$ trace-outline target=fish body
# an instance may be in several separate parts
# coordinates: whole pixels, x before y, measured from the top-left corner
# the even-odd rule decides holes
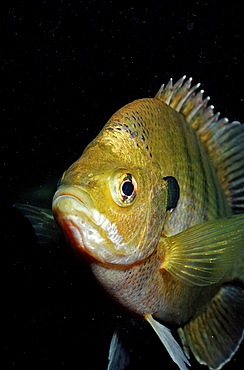
[[[228,123],[226,119],[219,120],[218,114],[214,115],[212,106],[207,106],[208,100],[202,98],[203,91],[197,92],[198,85],[191,87],[191,79],[185,82],[183,78],[173,85],[171,80],[166,87],[162,87],[154,98],[140,99],[126,105],[115,113],[97,136],[87,147],[80,158],[65,172],[53,200],[53,215],[62,229],[69,244],[83,257],[87,260],[96,278],[109,295],[131,314],[148,321],[158,335],[173,359],[181,369],[186,369],[188,361],[166,326],[177,329],[189,359],[189,347],[198,361],[214,369],[221,368],[232,356],[238,348],[243,336],[244,318],[243,270],[244,232],[243,197],[244,163],[244,126],[236,122]]]

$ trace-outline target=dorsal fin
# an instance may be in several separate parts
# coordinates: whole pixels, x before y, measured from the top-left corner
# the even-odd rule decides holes
[[[219,113],[214,114],[214,107],[211,105],[208,106],[209,97],[203,98],[203,90],[197,91],[200,85],[191,86],[192,78],[189,78],[184,84],[185,76],[174,84],[171,78],[166,86],[162,85],[155,97],[161,100],[180,113],[183,114],[186,120],[196,132],[199,138],[204,144],[210,157],[214,164],[222,187],[228,201],[234,213],[240,213],[244,212],[244,125],[237,121],[229,122],[227,118],[219,119]]]

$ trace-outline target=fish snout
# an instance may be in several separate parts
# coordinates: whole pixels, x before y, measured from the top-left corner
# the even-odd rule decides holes
[[[54,195],[52,205],[52,209],[55,220],[62,229],[68,243],[73,247],[80,250],[85,251],[87,243],[86,243],[85,239],[86,233],[93,233],[94,225],[100,220],[94,220],[93,210],[94,208],[93,202],[89,194],[84,189],[72,186],[66,186],[64,185],[59,187]]]

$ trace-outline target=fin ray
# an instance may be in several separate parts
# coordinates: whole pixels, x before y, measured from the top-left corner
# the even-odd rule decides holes
[[[107,370],[123,370],[130,362],[130,358],[128,353],[124,347],[122,342],[120,338],[120,334],[118,329],[115,329],[112,338],[110,345],[108,360],[109,360]]]
[[[244,210],[244,200],[237,195],[244,192],[244,173],[243,169],[244,147],[244,124],[241,124],[237,121],[229,122],[227,118],[219,119],[219,113],[214,114],[213,108],[212,104],[208,106],[209,97],[203,99],[203,90],[197,91],[200,85],[200,83],[191,87],[192,77],[185,81],[185,75],[180,80],[173,84],[172,78],[166,86],[162,85],[155,97],[163,101],[177,111],[183,114],[186,120],[196,132],[199,138],[203,143],[217,171],[218,177],[221,185],[229,203],[234,213],[242,213]],[[236,168],[240,170],[241,173],[239,182],[236,177],[230,175],[228,167],[235,163]],[[232,188],[239,185],[239,192],[234,192]]]
[[[16,203],[16,204],[12,205],[19,210],[29,221],[34,229],[37,239],[39,244],[46,245],[52,243],[58,244],[62,240],[64,239],[63,234],[61,230],[57,225],[53,217],[51,209],[37,207],[29,204]]]
[[[234,285],[224,285],[201,314],[187,324],[182,328],[178,329],[181,338],[190,348],[197,360],[202,364],[207,365],[210,369],[215,370],[221,369],[232,357],[238,349],[243,338],[244,318],[244,292],[242,288]]]
[[[146,315],[145,319],[147,320],[159,337],[161,341],[170,355],[173,361],[178,365],[181,370],[186,370],[188,369],[186,365],[190,366],[189,362],[185,356],[180,346],[176,341],[172,335],[170,330],[163,325],[157,321],[153,319],[154,318],[150,315]]]
[[[216,283],[225,275],[236,260],[243,254],[244,248],[244,214],[240,215],[235,215],[219,220],[215,220],[207,221],[192,227],[176,235],[169,237],[161,238],[160,242],[166,246],[165,260],[160,268],[165,269],[177,279],[187,284],[192,285],[203,286]]]

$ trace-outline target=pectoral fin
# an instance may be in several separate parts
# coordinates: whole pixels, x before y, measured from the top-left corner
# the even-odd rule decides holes
[[[58,244],[65,239],[61,230],[57,225],[53,217],[51,209],[42,208],[38,207],[28,204],[17,203],[13,205],[29,220],[34,230],[39,244],[43,245],[47,245],[51,243]]]
[[[233,264],[244,251],[244,214],[227,217],[219,220],[212,220],[194,226],[176,235],[169,237],[161,237],[160,242],[165,250],[165,258],[161,268],[166,270],[177,279],[187,284],[192,285],[203,286],[216,283],[222,278]]]
[[[157,321],[153,319],[154,318],[150,315],[146,315],[145,319],[148,321],[158,336],[170,355],[173,361],[178,365],[181,370],[186,370],[188,369],[186,365],[186,364],[190,366],[189,362],[185,356],[180,346],[176,341],[172,335],[170,330],[163,325]]]

